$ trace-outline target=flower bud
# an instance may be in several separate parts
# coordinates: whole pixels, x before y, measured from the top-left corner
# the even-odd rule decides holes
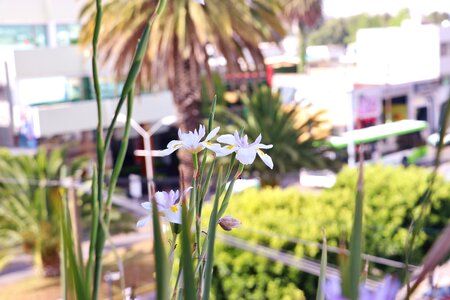
[[[224,217],[219,219],[218,223],[221,227],[223,229],[226,231],[230,231],[234,228],[236,228],[240,227],[241,223],[240,221],[230,216],[226,216]]]

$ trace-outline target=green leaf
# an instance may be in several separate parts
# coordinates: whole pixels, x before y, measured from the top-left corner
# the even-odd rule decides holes
[[[163,236],[162,236],[157,204],[155,200],[152,200],[152,208],[153,230],[155,254],[154,255],[156,270],[156,282],[157,300],[165,300],[169,299],[169,264],[164,244]]]
[[[182,224],[181,237],[182,251],[181,255],[182,257],[183,271],[184,289],[183,291],[185,299],[190,300],[196,300],[196,286],[194,276],[193,265],[192,250],[192,245],[190,240],[191,228],[189,220],[189,217],[185,201],[182,205]]]
[[[321,263],[319,279],[318,283],[316,300],[324,300],[325,295],[324,292],[324,287],[326,278],[327,262],[327,242],[326,237],[325,230],[323,230],[323,239],[322,248]]]
[[[215,237],[217,225],[218,215],[218,210],[220,195],[219,193],[216,193],[213,209],[211,213],[208,229],[208,235],[207,244],[208,242],[206,261],[204,272],[203,295],[203,300],[208,300],[210,296],[210,292],[212,277],[213,267],[214,253]],[[222,170],[220,169],[218,176],[217,191],[222,184]],[[233,184],[230,184],[229,189],[232,188]]]
[[[352,300],[357,300],[359,293],[359,286],[361,269],[362,265],[361,261],[362,247],[363,211],[363,186],[364,182],[363,175],[363,162],[361,158],[355,204],[355,208],[351,239],[350,242],[350,258],[347,273],[343,281],[343,287],[344,295],[348,297]]]

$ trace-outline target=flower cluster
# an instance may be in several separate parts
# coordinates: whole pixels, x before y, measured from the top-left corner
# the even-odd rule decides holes
[[[262,137],[260,134],[253,143],[249,143],[247,134],[242,137],[235,130],[234,135],[228,134],[222,135],[217,138],[218,143],[212,143],[211,141],[217,134],[220,128],[218,126],[208,134],[204,140],[201,139],[205,136],[205,127],[201,124],[199,128],[200,129],[184,133],[179,129],[178,134],[179,140],[173,140],[167,145],[167,149],[159,151],[156,151],[155,156],[167,156],[179,149],[183,149],[195,154],[196,154],[206,148],[212,151],[218,157],[223,157],[236,152],[236,158],[242,165],[249,165],[253,163],[257,154],[266,165],[271,169],[273,169],[273,162],[270,156],[264,153],[261,149],[269,149],[273,147],[273,145],[269,145],[261,144]],[[220,145],[219,143],[226,144],[225,146]]]
[[[271,149],[272,145],[261,144],[262,137],[260,134],[253,143],[250,143],[246,134],[242,138],[236,130],[233,135],[229,134],[222,135],[217,138],[217,143],[210,142],[216,136],[219,131],[220,127],[215,127],[207,136],[204,125],[200,125],[198,129],[184,133],[180,129],[178,132],[178,139],[169,142],[166,149],[154,152],[154,156],[167,156],[180,149],[183,149],[195,155],[204,150],[205,148],[211,151],[217,157],[223,157],[235,153],[237,161],[244,165],[249,165],[254,162],[257,154],[261,159],[269,168],[273,169],[273,162],[270,156],[264,153],[261,149]],[[180,192],[171,190],[169,193],[160,191],[155,193],[155,199],[158,211],[168,222],[176,224],[181,224],[181,201]],[[240,222],[230,216],[226,216],[218,220],[218,224],[225,230],[229,231],[240,226]],[[142,227],[150,220],[150,216],[141,219],[137,223],[137,227]],[[152,202],[145,202],[141,204],[145,210],[152,211]],[[187,193],[193,187],[189,187],[183,194]]]
[[[168,193],[164,191],[155,193],[155,199],[159,213],[167,219],[170,223],[181,224],[181,201],[180,194],[179,190],[174,191],[172,190]],[[150,215],[138,221],[136,227],[142,227],[148,223],[150,219]],[[140,205],[146,210],[151,211],[152,209],[152,202],[144,202]],[[190,191],[191,187],[186,189],[184,193],[185,194]]]

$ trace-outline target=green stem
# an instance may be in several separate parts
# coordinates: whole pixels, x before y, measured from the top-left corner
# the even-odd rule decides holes
[[[364,192],[363,186],[364,182],[363,171],[363,163],[362,158],[360,162],[360,167],[358,180],[356,197],[355,204],[355,212],[354,216],[350,246],[349,280],[348,293],[351,300],[357,300],[359,296],[359,287],[361,271],[361,258],[363,238],[362,232],[363,228],[363,206]]]
[[[89,253],[88,261],[87,266],[87,272],[86,281],[89,285],[92,279],[94,262],[95,248],[97,238],[99,214],[99,208],[97,194],[97,173],[94,167],[94,172],[92,176],[92,192],[91,190],[92,200],[91,202],[92,206],[92,218],[93,222],[92,223],[90,236]]]
[[[104,211],[100,211],[99,217],[100,223],[104,222],[107,230],[109,228],[110,218],[110,212],[112,204],[112,197],[125,157],[128,145],[128,141],[131,124],[131,119],[133,106],[134,94],[133,96],[134,89],[131,89],[128,96],[127,109],[127,114],[122,141],[112,175],[110,184],[108,188],[108,192]],[[101,276],[101,268],[102,254],[107,235],[103,226],[98,228],[97,240],[95,254],[94,281],[93,299],[98,299],[98,295]]]
[[[139,40],[132,64],[125,81],[113,118],[109,127],[107,131],[104,148],[108,149],[111,141],[117,118],[125,101],[130,90],[134,87],[136,79],[141,67],[149,42],[149,38],[152,26],[157,16],[161,14],[166,4],[166,0],[159,0],[156,9],[153,13],[145,27],[143,32]]]
[[[238,170],[230,183],[223,201],[222,201],[218,214],[217,219],[219,219],[222,217],[226,210],[228,206],[231,195],[232,189],[233,191],[234,184],[236,180],[240,176],[244,169],[244,165],[242,164],[240,164]],[[225,189],[226,184],[224,182],[223,186],[223,189]]]
[[[95,183],[97,185],[96,189],[92,188],[92,198],[93,212],[92,219],[90,245],[87,269],[87,278],[86,278],[88,285],[91,285],[92,276],[93,272],[94,252],[97,240],[97,232],[99,224],[99,214],[98,212],[102,205],[102,191],[104,179],[104,159],[105,155],[104,154],[105,150],[103,140],[102,110],[101,105],[101,91],[99,81],[97,61],[97,50],[102,18],[102,7],[101,0],[96,0],[96,11],[95,24],[92,42],[93,55],[92,58],[92,67],[94,87],[96,99],[98,123],[97,121],[96,144],[98,165],[97,163],[98,172],[92,176],[97,176]]]
[[[101,24],[102,11],[101,0],[96,0],[96,15],[93,39],[93,59],[92,63],[94,82],[94,86],[96,94],[98,121],[97,134],[98,175],[97,186],[97,200],[100,213],[103,209],[102,205],[103,199],[102,195],[104,178],[105,160],[106,153],[112,138],[112,134],[119,114],[122,106],[127,97],[134,88],[134,85],[144,57],[149,41],[150,30],[157,16],[161,15],[166,4],[166,0],[159,0],[157,6],[145,28],[138,43],[134,58],[125,82],[118,105],[117,105],[113,119],[108,129],[105,141],[102,139],[103,134],[101,106],[101,98],[96,59],[98,42]],[[99,213],[97,218],[92,219],[93,234],[96,239],[93,238],[95,250],[94,278],[92,296],[94,300],[98,299],[98,295],[100,282],[101,264],[101,256],[104,245],[105,235],[103,231],[96,233],[101,228],[99,225],[103,214]],[[107,212],[107,223],[109,227],[109,212]]]

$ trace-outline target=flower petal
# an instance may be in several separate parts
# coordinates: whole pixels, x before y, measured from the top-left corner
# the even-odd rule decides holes
[[[271,169],[273,169],[273,162],[270,156],[266,154],[260,150],[257,150],[257,152],[262,161]]]
[[[386,276],[382,283],[377,290],[374,299],[377,300],[393,300],[396,298],[397,292],[401,289],[401,285],[399,280],[392,276]]]
[[[240,136],[237,130],[235,130],[234,134],[235,144],[241,146],[242,146],[242,144]]]
[[[168,203],[171,205],[173,205],[175,198],[175,192],[172,190],[170,190],[168,196]]]
[[[252,148],[239,148],[237,151],[236,159],[240,162],[245,165],[248,165],[253,163],[256,157],[256,149]]]
[[[203,5],[205,5],[205,1],[203,0],[193,0],[193,1]]]
[[[199,128],[198,132],[199,140],[204,136],[206,132],[205,127],[204,125],[200,125]]]
[[[179,199],[180,195],[180,193],[178,189],[175,191],[175,192],[173,200],[174,200],[174,202]]]
[[[169,200],[169,196],[167,192],[163,191],[159,191],[155,193],[155,196],[156,202],[159,207],[159,209],[164,209],[170,206]]]
[[[148,202],[145,202],[141,203],[141,205],[144,209],[149,210],[153,209],[152,208],[152,203],[147,201]]]
[[[327,300],[346,300],[346,298],[342,296],[341,289],[341,283],[340,279],[335,277],[332,277],[326,281],[324,285],[324,292]]]
[[[203,142],[202,141],[202,145],[206,148],[210,150],[215,153],[217,153],[221,152],[222,147],[219,143]]]
[[[232,145],[236,145],[236,141],[234,136],[230,134],[226,134],[218,137],[217,140],[220,144],[221,143]]]
[[[274,146],[271,144],[267,145],[263,144],[258,144],[257,147],[259,149],[270,149]]]
[[[239,148],[236,146],[231,145],[223,147],[214,150],[216,150],[215,152],[217,157],[223,157],[228,155],[238,150]]]
[[[148,216],[146,217],[141,219],[137,222],[136,227],[139,228],[144,227],[150,220],[151,219],[150,216]]]
[[[254,146],[259,145],[260,141],[261,143],[262,136],[260,133],[253,143],[250,144],[250,146]]]
[[[167,156],[171,154],[177,150],[178,149],[166,149],[162,150],[157,150],[152,152],[152,156],[157,157],[162,157]]]
[[[220,127],[217,127],[213,129],[206,137],[204,141],[205,142],[209,141],[210,140],[217,135],[217,134],[220,129]]]
[[[181,204],[179,203],[177,204],[172,206],[168,208],[163,211],[166,219],[171,223],[181,224],[182,222],[182,211]]]

